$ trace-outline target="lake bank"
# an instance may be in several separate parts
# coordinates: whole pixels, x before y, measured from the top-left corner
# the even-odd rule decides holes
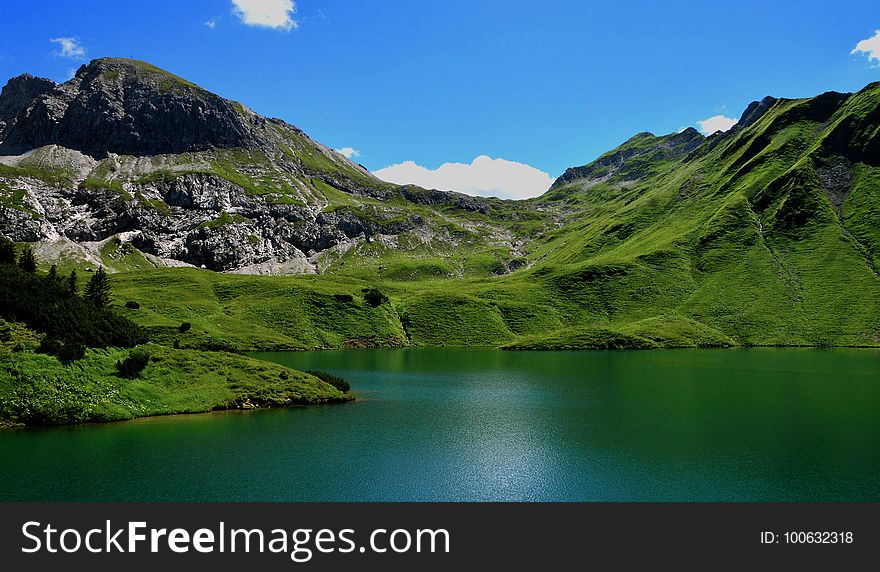
[[[185,413],[198,413],[228,409],[250,409],[338,403],[354,400],[354,395],[344,393],[312,375],[237,354],[174,349],[154,344],[142,346],[150,359],[141,373],[129,379],[119,374],[116,364],[128,356],[130,351],[112,348],[88,350],[83,358],[65,367],[54,357],[27,351],[0,350],[0,426],[37,425],[59,425],[119,421],[143,417]]]

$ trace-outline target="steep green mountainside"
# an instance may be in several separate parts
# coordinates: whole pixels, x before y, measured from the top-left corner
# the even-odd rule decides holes
[[[880,209],[880,84],[872,84],[856,94],[826,93],[813,99],[767,100],[749,107],[740,123],[729,132],[711,136],[697,146],[680,144],[687,132],[658,138],[642,134],[585,168],[569,170],[540,201],[567,204],[574,214],[569,223],[542,239],[532,253],[542,261],[532,273],[554,289],[580,301],[578,311],[588,310],[580,321],[607,322],[649,320],[668,314],[684,316],[724,333],[738,343],[787,344],[876,344],[880,338],[880,285],[878,281]],[[629,152],[630,156],[613,162],[607,158]]]
[[[484,345],[526,349],[733,345],[880,345],[880,83],[853,94],[827,93],[810,99],[764,99],[749,106],[733,129],[706,137],[691,129],[662,137],[643,132],[589,164],[567,170],[541,198],[505,202],[386,183],[282,121],[261,118],[235,102],[209,100],[227,118],[226,103],[241,119],[229,119],[233,134],[205,142],[190,133],[175,140],[198,143],[192,150],[150,154],[99,152],[63,147],[63,140],[40,140],[45,146],[0,158],[0,231],[20,242],[39,241],[38,253],[69,267],[103,264],[120,272],[111,277],[118,305],[133,299],[141,308],[124,310],[159,342],[195,348],[264,349],[394,345]],[[130,62],[98,60],[76,74],[107,84],[98,92],[123,106],[159,98],[171,107],[204,97],[200,88],[163,79],[131,80]],[[14,92],[61,100],[88,88],[77,85],[27,84]],[[40,125],[30,117],[40,106],[0,104],[0,121],[15,125]],[[127,99],[114,82],[134,82],[146,95]],[[184,335],[177,330],[184,320],[194,326]],[[237,274],[305,274],[297,276],[253,276]],[[162,268],[185,263],[197,268]]]

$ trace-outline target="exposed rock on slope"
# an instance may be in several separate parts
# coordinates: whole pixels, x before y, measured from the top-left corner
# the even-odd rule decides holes
[[[0,93],[0,141],[4,139],[3,134],[7,127],[10,127],[19,114],[26,114],[27,107],[38,97],[53,89],[57,85],[50,80],[33,76],[28,73],[10,80]]]

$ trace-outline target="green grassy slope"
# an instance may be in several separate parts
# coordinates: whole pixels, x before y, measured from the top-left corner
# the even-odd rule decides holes
[[[343,347],[350,344],[479,345],[522,347],[581,347],[725,345],[878,345],[880,341],[880,279],[877,274],[880,241],[878,147],[880,84],[873,84],[855,95],[827,94],[808,100],[776,100],[756,122],[710,138],[640,135],[556,185],[544,197],[519,203],[499,203],[489,215],[454,213],[459,220],[498,217],[510,226],[510,213],[520,209],[524,217],[541,221],[517,230],[530,239],[524,249],[526,268],[496,277],[508,253],[466,240],[440,254],[423,245],[410,248],[367,243],[341,257],[319,277],[257,278],[175,270],[128,273],[113,277],[119,292],[145,305],[135,319],[149,326],[169,328],[190,319],[202,335],[238,347]],[[357,298],[361,288],[375,284],[390,296],[390,303],[373,309]],[[439,218],[444,211],[398,202],[399,207]],[[333,294],[353,294],[354,303],[340,303]],[[365,200],[348,194],[346,200]]]
[[[139,377],[132,379],[120,377],[115,368],[117,361],[125,359],[130,350],[112,348],[88,350],[84,358],[64,367],[55,357],[33,352],[40,336],[14,323],[14,332],[0,347],[0,425],[49,425],[126,420],[139,417],[180,413],[197,413],[215,410],[330,403],[348,401],[353,397],[308,374],[247,357],[228,353],[173,349],[155,344],[143,346],[152,358]]]

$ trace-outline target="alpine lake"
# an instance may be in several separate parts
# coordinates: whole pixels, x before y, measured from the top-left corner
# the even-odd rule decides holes
[[[558,352],[515,352],[447,348],[263,353],[252,355],[296,368],[327,371],[348,379],[359,399],[349,404],[159,417],[119,423],[0,430],[0,501],[880,501],[880,351],[868,349],[726,349]]]

